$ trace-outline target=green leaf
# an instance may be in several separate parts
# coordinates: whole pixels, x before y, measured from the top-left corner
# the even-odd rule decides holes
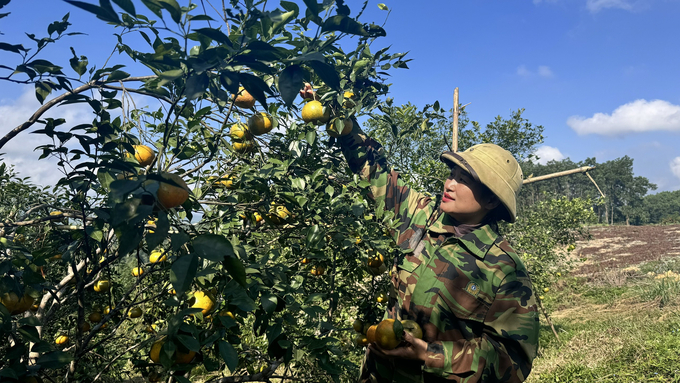
[[[55,369],[60,368],[70,363],[73,359],[71,355],[65,352],[59,351],[55,351],[42,355],[38,358],[37,363],[44,369]]]
[[[274,312],[277,306],[278,302],[278,298],[276,295],[272,294],[267,294],[263,296],[262,295],[261,301],[263,308],[264,309],[266,313],[270,314]]]
[[[309,65],[320,78],[329,86],[335,90],[340,91],[340,79],[338,74],[334,67],[330,65],[323,62],[317,61],[310,61],[305,64]]]
[[[178,337],[177,338],[188,350],[198,352],[200,349],[200,343],[194,337],[187,335],[180,334],[176,336]]]
[[[384,3],[381,3],[377,4],[377,5],[380,10],[389,11],[389,9]]]
[[[233,48],[233,44],[228,36],[218,29],[208,28],[195,29],[196,32],[205,36],[217,42],[228,46]]]
[[[52,89],[49,85],[48,83],[39,81],[35,83],[35,89],[36,99],[42,104],[49,95],[51,93]]]
[[[39,342],[40,340],[40,335],[35,327],[31,326],[20,326],[17,331],[22,335],[22,337],[32,342]]]
[[[187,100],[193,100],[198,98],[202,96],[205,92],[209,84],[209,79],[207,73],[196,74],[190,75],[186,82],[185,93]]]
[[[153,233],[148,232],[146,238],[149,251],[153,250],[165,240],[167,236],[169,229],[169,223],[166,211],[162,211],[158,213],[158,219],[156,222],[156,227]]]
[[[160,4],[162,8],[164,8],[170,13],[171,17],[176,23],[180,23],[181,19],[181,9],[179,5],[176,0],[156,0],[156,2]]]
[[[87,57],[83,56],[82,55],[79,59],[76,55],[76,54],[72,47],[71,50],[73,54],[73,58],[70,59],[69,62],[73,70],[80,76],[82,76],[87,70],[88,61]]]
[[[226,257],[224,260],[224,266],[231,277],[242,286],[246,287],[247,284],[246,279],[246,273],[245,268],[239,258],[235,257]]]
[[[225,260],[225,257],[235,258],[236,256],[231,242],[226,238],[222,236],[213,234],[204,234],[196,237],[192,242],[193,249],[198,256],[212,261],[219,262]]]
[[[238,73],[229,71],[222,71],[220,74],[220,83],[229,93],[234,94],[238,93],[239,85],[239,78]]]
[[[23,51],[27,52],[28,50],[23,47],[23,45],[19,44],[14,45],[2,42],[0,42],[0,50],[10,51],[15,53],[19,53]]]
[[[114,70],[109,76],[108,75],[107,82],[111,82],[121,80],[130,77],[130,74],[123,71],[118,70]]]
[[[337,15],[329,18],[324,23],[322,27],[322,32],[338,31],[354,35],[367,36],[369,35],[362,25],[350,17],[341,15]]]
[[[107,22],[111,22],[117,24],[121,23],[119,18],[117,14],[103,7],[101,7],[91,4],[80,1],[70,0],[63,0],[72,5],[94,14],[100,19]]]
[[[189,289],[197,271],[198,263],[198,257],[194,254],[186,254],[177,259],[173,264],[170,271],[170,280],[178,296],[180,296]]]
[[[133,15],[134,16],[136,16],[136,13],[134,5],[131,0],[113,0],[113,2],[127,12]]]
[[[312,12],[313,15],[318,15],[320,11],[319,7],[318,6],[317,0],[304,0],[304,2],[310,12]]]
[[[158,0],[141,0],[143,4],[157,16],[161,18],[162,20],[162,10],[161,5],[156,1]]]
[[[281,96],[287,107],[291,107],[295,99],[298,95],[303,85],[303,81],[305,72],[299,65],[291,65],[284,69],[279,76],[279,83],[278,85]]]
[[[234,372],[238,364],[239,360],[238,355],[236,351],[232,345],[222,340],[218,341],[218,347],[220,355],[221,356],[230,372]]]
[[[314,249],[318,248],[324,236],[324,232],[323,232],[318,224],[313,226],[312,226],[307,229],[307,233],[305,241],[305,245],[310,249]]]

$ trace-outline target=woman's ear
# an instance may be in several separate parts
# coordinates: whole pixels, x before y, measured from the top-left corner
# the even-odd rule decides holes
[[[484,206],[486,209],[490,211],[494,209],[498,206],[500,205],[500,200],[495,194],[491,193],[487,201]]]

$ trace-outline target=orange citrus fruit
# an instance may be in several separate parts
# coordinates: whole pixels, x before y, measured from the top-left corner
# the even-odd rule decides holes
[[[255,100],[253,96],[247,91],[243,87],[239,87],[238,95],[236,97],[234,103],[237,106],[241,108],[251,108],[255,105]]]
[[[368,340],[369,343],[375,343],[376,341],[376,333],[378,325],[372,325],[367,329],[366,334],[366,336]]]
[[[316,125],[320,125],[327,122],[330,118],[330,109],[325,107],[318,101],[314,100],[306,103],[301,112],[302,118],[306,124],[310,122]]]
[[[167,172],[161,172],[160,175],[164,180],[168,180],[169,182],[161,181],[157,193],[158,202],[166,209],[170,209],[181,205],[189,198],[189,188],[183,179],[179,176],[175,174]]]
[[[379,268],[384,262],[384,257],[382,254],[378,253],[374,256],[369,258],[368,262],[368,266],[374,268]]]
[[[96,283],[93,287],[95,292],[105,292],[109,290],[110,286],[110,284],[108,280],[101,280],[97,282]]]
[[[86,322],[82,322],[79,327],[81,331],[81,332],[86,333],[84,332],[89,332],[91,328],[90,324]]]
[[[358,346],[366,346],[370,343],[369,342],[367,338],[366,335],[362,334],[356,334],[355,338],[354,339],[354,343]]]
[[[192,308],[200,308],[203,315],[205,315],[211,311],[215,306],[215,299],[210,292],[198,291],[193,294],[192,303]]]
[[[165,254],[161,251],[153,251],[150,255],[149,259],[150,263],[156,263],[165,261],[167,258],[167,254]]]
[[[313,266],[311,270],[311,274],[315,276],[319,276],[324,275],[325,271],[325,268],[322,266]]]
[[[65,335],[60,335],[55,339],[55,343],[58,345],[62,345],[67,343],[69,339],[69,337]]]
[[[134,151],[135,149],[134,156],[135,158],[141,166],[145,167],[151,164],[155,158],[155,154],[152,149],[148,146],[144,145],[133,145]]]
[[[131,318],[136,318],[141,317],[143,313],[141,309],[138,307],[134,307],[128,312],[128,316]]]
[[[88,318],[90,322],[96,323],[100,322],[102,318],[101,314],[97,312],[94,312],[90,314]]]
[[[23,313],[29,309],[30,309],[34,302],[34,298],[27,294],[24,294],[21,298],[14,292],[4,293],[0,298],[0,304],[4,305],[7,308],[11,315],[15,315]]]
[[[380,293],[376,298],[376,302],[381,303],[383,303],[387,301],[387,297],[384,293]]]
[[[131,272],[133,276],[137,277],[143,274],[144,273],[143,269],[139,267],[134,267]]]
[[[402,341],[404,329],[400,321],[392,319],[385,319],[377,325],[375,337],[377,344],[382,348],[388,350],[396,348]]]
[[[422,329],[418,323],[414,321],[409,319],[410,320],[405,320],[401,322],[404,330],[405,331],[409,332],[413,337],[420,339],[422,339],[423,335],[423,333]]]
[[[236,152],[243,153],[244,153],[248,152],[254,148],[254,141],[250,140],[247,140],[243,141],[233,141],[232,146]]]
[[[252,116],[248,120],[248,129],[253,135],[257,136],[268,133],[273,129],[272,119],[268,114],[261,112]]]
[[[359,333],[362,332],[364,325],[363,321],[359,319],[356,319],[353,323],[353,328],[355,331]]]
[[[335,137],[345,136],[351,132],[353,128],[353,123],[351,119],[346,119],[342,120],[338,118],[334,118],[328,125],[326,130],[330,136]],[[342,127],[341,124],[345,124]]]
[[[250,138],[250,134],[249,133],[248,128],[245,124],[241,123],[233,124],[230,128],[229,136],[234,139],[245,139]]]

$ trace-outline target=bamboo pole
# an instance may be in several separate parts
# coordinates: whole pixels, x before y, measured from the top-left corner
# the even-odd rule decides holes
[[[459,98],[459,89],[457,86],[454,90],[454,97],[453,101],[454,105],[453,111],[452,144],[452,151],[457,153],[458,149],[458,132]]]
[[[596,168],[593,166],[586,166],[570,170],[558,172],[540,176],[534,177],[530,177],[523,180],[523,184],[527,184],[535,182],[559,177],[579,173],[583,173],[591,170]]]

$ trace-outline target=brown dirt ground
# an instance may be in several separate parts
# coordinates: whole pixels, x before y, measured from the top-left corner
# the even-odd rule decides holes
[[[670,225],[666,226],[620,226],[594,227],[590,229],[593,238],[588,241],[579,241],[575,250],[576,259],[587,259],[574,269],[573,275],[587,277],[589,281],[601,274],[617,269],[622,269],[651,261],[661,260],[665,258],[680,256],[680,225]]]

